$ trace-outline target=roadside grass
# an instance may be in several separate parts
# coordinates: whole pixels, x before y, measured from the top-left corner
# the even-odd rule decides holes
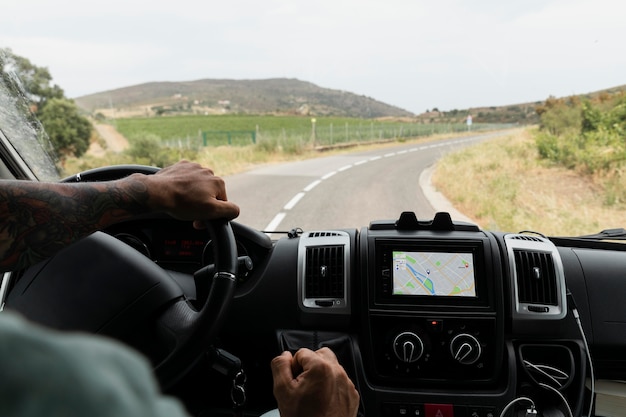
[[[626,186],[623,176],[616,173],[592,177],[583,173],[552,165],[539,158],[532,129],[523,129],[513,134],[497,138],[446,156],[438,163],[432,178],[433,185],[461,212],[485,229],[514,232],[530,230],[553,236],[578,235],[596,233],[604,229],[626,226],[626,212],[623,199],[616,197]]]
[[[68,158],[62,167],[64,175],[69,175],[90,169],[108,165],[129,164],[136,164],[153,165],[162,167],[183,159],[190,160],[212,168],[218,176],[227,176],[242,172],[261,165],[308,159],[334,154],[353,152],[361,150],[393,146],[399,143],[419,143],[440,140],[445,138],[465,136],[470,132],[423,136],[412,138],[405,138],[374,143],[368,142],[345,144],[335,147],[330,147],[319,150],[308,138],[300,137],[291,137],[264,139],[255,144],[240,146],[216,146],[189,148],[183,147],[167,147],[156,144],[157,140],[151,140],[147,138],[143,141],[133,141],[130,148],[123,152],[107,152],[103,155],[96,155],[86,154],[79,158]]]
[[[135,164],[152,165],[162,167],[172,164],[182,159],[190,160],[212,168],[217,175],[222,176],[230,175],[245,171],[262,164],[277,163],[318,157],[320,153],[305,143],[295,142],[289,145],[284,146],[277,142],[270,144],[259,143],[254,145],[238,146],[225,146],[190,148],[151,146],[150,142],[145,142],[142,149],[138,150],[132,146],[124,152],[107,152],[103,155],[85,155],[79,158],[68,158],[62,168],[64,176],[102,166],[124,164]]]

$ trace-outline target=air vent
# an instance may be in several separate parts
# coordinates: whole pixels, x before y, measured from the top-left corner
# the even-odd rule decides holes
[[[505,238],[511,272],[510,276],[513,317],[520,319],[563,319],[567,312],[565,289],[566,288],[563,267],[559,252],[556,247],[549,239],[525,235],[507,235]]]
[[[307,247],[306,252],[305,291],[305,298],[343,298],[344,294],[344,246],[326,246],[324,247]]]
[[[556,275],[552,255],[548,253],[537,252],[521,250],[514,250],[515,262],[515,267],[517,275],[518,293],[518,299],[520,303],[551,305],[558,306]]]
[[[351,242],[350,235],[343,231],[337,231],[332,230],[310,232],[300,237],[298,252],[298,281],[299,307],[306,313],[341,315],[348,315],[350,311],[350,264]]]

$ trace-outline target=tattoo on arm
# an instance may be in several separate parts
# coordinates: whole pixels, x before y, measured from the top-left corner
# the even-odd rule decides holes
[[[148,192],[144,183],[136,179],[128,178],[121,181],[85,184],[44,184],[16,181],[0,182],[0,270],[4,271],[26,267],[49,257],[65,246],[93,232],[116,222],[148,210]]]

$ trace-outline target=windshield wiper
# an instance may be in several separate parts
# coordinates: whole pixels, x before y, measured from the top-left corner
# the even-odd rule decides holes
[[[614,228],[612,229],[606,229],[596,234],[586,235],[580,236],[578,237],[582,239],[599,240],[626,240],[626,229],[622,228]]]

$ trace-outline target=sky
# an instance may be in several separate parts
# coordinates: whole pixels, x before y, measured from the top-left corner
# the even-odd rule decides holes
[[[493,0],[286,0],[112,0],[104,1],[64,0],[2,0],[0,19],[0,45],[50,70],[53,80],[70,98],[153,81],[188,81],[202,79],[245,79],[294,78],[324,87],[366,96],[417,114],[435,108],[446,110],[525,103],[584,93],[626,84],[626,3],[622,0],[531,0],[515,1]]]

